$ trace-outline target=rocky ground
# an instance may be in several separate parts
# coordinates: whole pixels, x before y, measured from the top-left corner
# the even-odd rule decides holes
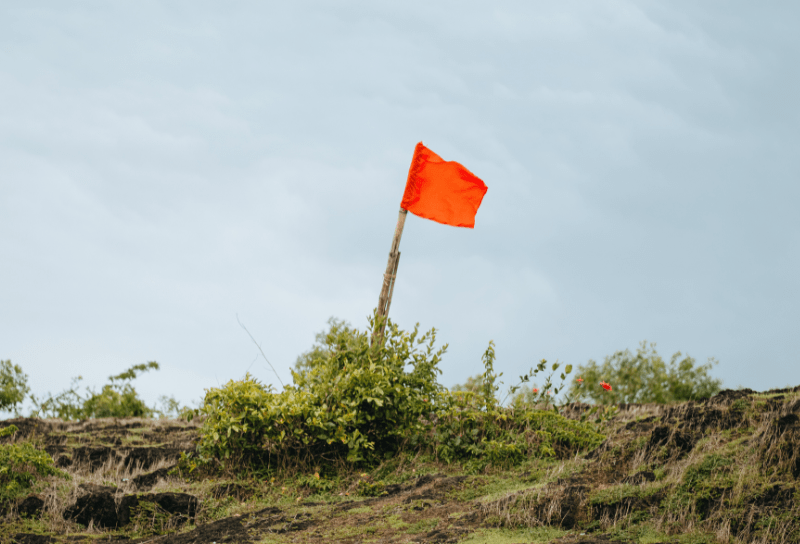
[[[119,541],[173,544],[239,542],[247,543],[326,542],[445,543],[603,543],[617,541],[650,544],[661,542],[800,542],[800,387],[763,393],[727,390],[705,402],[674,405],[624,405],[604,432],[608,437],[599,448],[559,459],[532,459],[511,470],[470,470],[410,455],[391,460],[369,473],[295,474],[279,480],[263,477],[214,478],[198,476],[180,456],[193,452],[198,438],[198,424],[172,420],[91,420],[82,422],[24,419],[0,421],[0,429],[12,423],[20,429],[12,440],[29,440],[49,453],[70,479],[51,477],[3,513],[0,541],[26,543]],[[582,409],[579,405],[570,411],[576,418]]]

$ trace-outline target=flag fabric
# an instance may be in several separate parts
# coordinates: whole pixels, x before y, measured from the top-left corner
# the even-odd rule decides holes
[[[416,146],[409,173],[401,207],[418,216],[452,226],[474,228],[475,216],[486,192],[487,188],[483,181],[457,162],[444,160],[420,142]]]

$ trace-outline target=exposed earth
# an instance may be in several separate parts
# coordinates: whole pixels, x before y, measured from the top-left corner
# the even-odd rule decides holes
[[[49,453],[71,479],[53,477],[1,514],[0,542],[35,543],[117,541],[171,544],[327,542],[554,544],[633,542],[642,544],[720,542],[800,542],[800,387],[762,393],[727,390],[704,402],[673,405],[621,405],[618,415],[601,430],[608,438],[592,452],[562,452],[553,459],[532,459],[510,470],[466,468],[408,456],[389,460],[369,473],[297,474],[278,480],[255,475],[233,478],[197,477],[182,454],[193,454],[198,438],[198,423],[172,420],[103,419],[74,422],[21,418],[0,422],[0,429],[12,423],[20,429],[12,440],[29,440]],[[587,406],[577,404],[564,413],[576,418]]]

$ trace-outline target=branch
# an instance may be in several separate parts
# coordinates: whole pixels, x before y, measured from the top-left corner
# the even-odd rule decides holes
[[[269,361],[263,351],[261,347],[249,331],[241,322],[238,317],[238,314],[236,314],[236,319],[239,324],[247,333],[251,339],[259,349],[266,362],[267,362],[275,374],[282,387],[285,387],[277,372],[273,366]]]

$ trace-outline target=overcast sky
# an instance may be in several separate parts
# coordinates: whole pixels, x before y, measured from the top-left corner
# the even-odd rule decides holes
[[[246,325],[286,383],[291,381],[289,368],[333,315],[364,329],[377,300],[412,153],[418,140],[481,177],[488,187],[473,230],[446,226],[408,215],[391,315],[403,328],[436,328],[449,349],[441,366],[446,386],[483,371],[480,358],[491,338],[497,343],[497,368],[513,379],[543,358],[577,365],[650,340],[665,358],[677,351],[721,362],[712,372],[727,387],[773,388],[800,384],[800,213],[800,70],[800,4],[789,2],[579,2],[367,1],[219,2],[194,1],[2,2],[0,9],[0,357],[24,367],[34,393],[59,392],[78,374],[95,387],[132,364],[156,360],[163,368],[135,382],[149,403],[164,393],[187,403],[199,401],[204,390],[251,372],[265,382],[278,383],[236,318]]]

